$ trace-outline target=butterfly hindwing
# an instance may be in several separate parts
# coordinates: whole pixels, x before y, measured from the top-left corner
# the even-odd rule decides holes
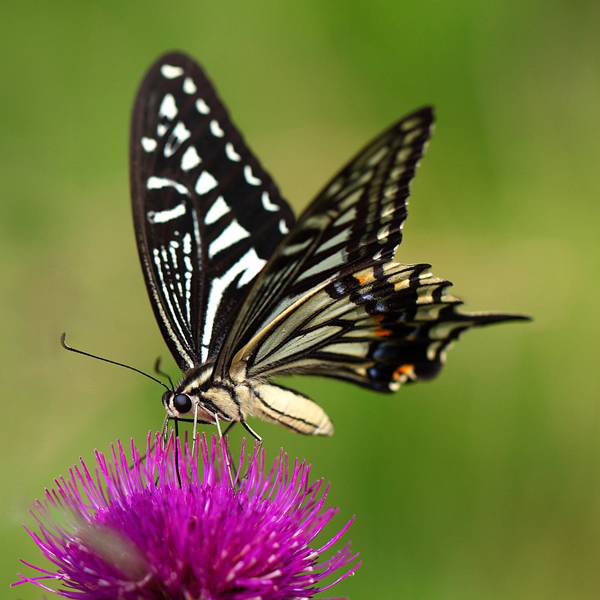
[[[463,303],[447,292],[450,282],[433,276],[426,264],[410,265],[390,261],[380,266],[363,268],[314,290],[247,344],[234,360],[233,371],[235,376],[266,378],[291,373],[303,373],[344,379],[381,392],[396,391],[400,384],[433,378],[445,361],[445,352],[463,331],[471,327],[521,318],[512,314],[459,312],[458,307]]]
[[[137,96],[133,113],[131,139],[132,204],[137,243],[149,295],[164,338],[180,367],[185,370],[204,362],[218,352],[251,284],[294,221],[293,214],[270,177],[248,149],[211,84],[199,66],[183,54],[169,54],[158,60],[145,77]]]

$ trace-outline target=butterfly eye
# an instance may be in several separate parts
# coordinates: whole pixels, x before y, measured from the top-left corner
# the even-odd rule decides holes
[[[173,406],[180,414],[184,414],[190,412],[192,408],[192,402],[190,397],[185,394],[176,394],[173,399]]]

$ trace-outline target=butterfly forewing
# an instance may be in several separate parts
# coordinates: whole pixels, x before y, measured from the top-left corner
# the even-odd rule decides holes
[[[217,354],[251,284],[294,221],[293,214],[272,180],[246,146],[205,74],[192,60],[181,54],[171,54],[163,57],[150,69],[139,90],[133,110],[131,141],[132,204],[137,243],[149,295],[164,337],[179,366],[184,370],[209,360]]]
[[[254,285],[228,339],[226,351],[243,346],[303,298],[308,298],[317,288],[367,266],[381,265],[392,258],[401,240],[401,228],[406,217],[410,183],[431,131],[433,120],[432,108],[424,108],[403,119],[375,139],[333,178],[302,215],[292,230],[275,252]],[[225,352],[218,363],[225,369],[232,357]]]

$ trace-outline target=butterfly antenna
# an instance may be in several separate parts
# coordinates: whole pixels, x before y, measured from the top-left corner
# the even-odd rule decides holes
[[[172,380],[169,374],[161,370],[161,364],[162,360],[160,356],[156,358],[156,361],[154,367],[154,371],[159,375],[167,379],[168,380],[172,390],[174,389],[174,385]]]
[[[134,367],[115,361],[95,355],[76,349],[70,346],[66,342],[66,333],[62,333],[60,340],[62,347],[66,350],[86,356],[96,359],[119,366],[126,368],[141,374],[150,379],[154,381],[162,386],[166,389],[170,391],[170,389],[165,383],[150,375]]]

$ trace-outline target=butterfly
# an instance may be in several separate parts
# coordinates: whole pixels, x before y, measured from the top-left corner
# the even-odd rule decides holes
[[[334,427],[322,407],[302,394],[270,382],[271,378],[298,372],[344,380],[381,392],[393,392],[403,384],[429,379],[439,372],[450,344],[469,327],[525,318],[514,314],[460,312],[461,301],[448,292],[450,282],[432,275],[427,264],[404,264],[393,259],[401,240],[410,184],[431,133],[434,117],[430,106],[407,115],[373,140],[329,182],[297,220],[272,179],[247,146],[203,70],[188,56],[174,52],[161,57],[149,70],[138,91],[132,115],[130,158],[132,206],[137,246],[150,300],[164,339],[183,374],[181,381],[162,395],[167,417],[205,423],[240,422],[257,438],[247,421],[254,416],[307,435],[331,435]]]

